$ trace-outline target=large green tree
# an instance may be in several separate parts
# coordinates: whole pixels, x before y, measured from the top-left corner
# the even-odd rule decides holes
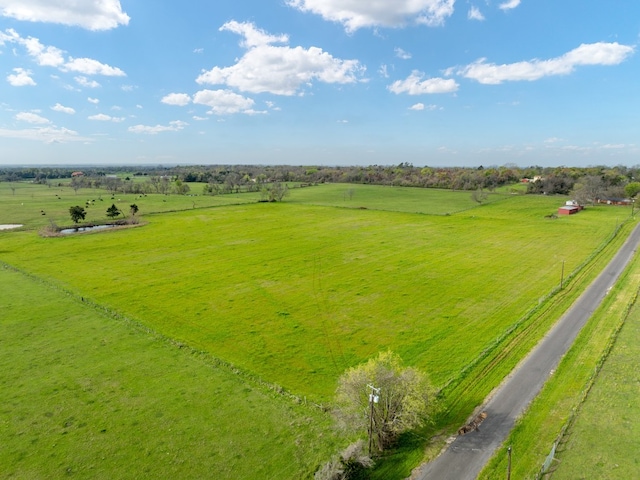
[[[379,452],[393,444],[400,433],[418,427],[428,420],[433,406],[433,390],[425,374],[412,367],[403,367],[399,356],[388,351],[380,354],[366,363],[350,369],[340,377],[337,392],[337,416],[342,425],[351,431],[367,433],[369,438],[369,448],[376,447]]]
[[[79,206],[73,206],[69,208],[69,211],[72,221],[77,224],[80,220],[84,220],[86,216],[86,212],[84,208]]]
[[[120,215],[122,213],[121,212],[114,203],[106,210],[106,215],[112,219]]]

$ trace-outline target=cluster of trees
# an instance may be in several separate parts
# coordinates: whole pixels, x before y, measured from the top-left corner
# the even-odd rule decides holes
[[[219,165],[162,167],[131,167],[129,176],[123,178],[117,175],[123,167],[83,167],[84,175],[71,178],[72,168],[0,168],[0,180],[11,182],[29,180],[40,183],[69,185],[73,188],[105,188],[112,192],[140,194],[144,193],[189,194],[189,183],[198,182],[206,184],[203,193],[212,195],[250,191],[261,192],[267,186],[279,183],[295,182],[312,184],[323,182],[385,185],[430,188],[439,188],[474,191],[481,190],[490,191],[498,187],[519,182],[524,179],[537,180],[528,182],[528,193],[565,194],[594,183],[596,178],[601,185],[597,187],[611,197],[622,196],[625,185],[640,178],[640,166],[628,167],[624,166],[564,167],[521,167],[511,164],[500,166],[470,168],[460,167],[414,167],[411,163],[404,162],[393,166],[311,166]],[[70,183],[60,179],[71,179]]]
[[[80,206],[73,206],[69,208],[69,213],[72,221],[76,224],[85,219],[87,212],[85,208]],[[106,214],[109,218],[114,219],[124,213],[114,204],[107,208]],[[139,209],[139,207],[135,204],[130,204],[130,213],[134,218]]]

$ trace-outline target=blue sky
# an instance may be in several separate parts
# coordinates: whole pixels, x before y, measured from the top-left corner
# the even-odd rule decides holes
[[[640,59],[636,51],[640,33],[640,2],[629,0],[233,0],[198,1],[58,0],[0,0],[0,164],[24,165],[41,164],[254,164],[389,165],[407,161],[417,166],[540,165],[640,165]]]

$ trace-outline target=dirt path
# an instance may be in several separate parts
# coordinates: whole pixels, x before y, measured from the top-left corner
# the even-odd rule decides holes
[[[579,332],[605,297],[635,253],[640,241],[640,225],[638,225],[616,255],[595,280],[540,342],[510,375],[500,388],[485,405],[483,409],[488,414],[481,426],[481,430],[457,437],[443,453],[432,462],[423,466],[413,478],[417,480],[474,480],[497,449],[507,437],[518,418],[538,393],[561,359],[571,346]]]

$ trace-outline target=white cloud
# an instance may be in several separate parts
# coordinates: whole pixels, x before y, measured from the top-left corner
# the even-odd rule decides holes
[[[14,74],[9,74],[6,78],[10,85],[15,86],[35,86],[36,82],[31,78],[32,71],[21,68],[14,68],[13,70]]]
[[[97,81],[93,80],[90,80],[83,76],[77,76],[73,78],[75,79],[75,81],[80,85],[84,87],[91,88],[95,88],[100,87],[100,85]]]
[[[392,83],[388,88],[392,92],[397,94],[406,93],[410,95],[436,94],[439,93],[451,93],[457,91],[459,86],[456,81],[452,79],[436,78],[429,78],[423,81],[424,74],[414,70],[408,78],[404,80],[399,80]]]
[[[468,12],[468,19],[471,20],[476,20],[481,21],[486,20],[484,16],[478,8],[474,6],[471,6],[470,10]]]
[[[351,0],[288,0],[286,4],[303,12],[309,12],[320,15],[326,20],[341,23],[348,32],[353,32],[361,28],[372,27],[401,27],[411,22],[431,26],[442,25],[447,17],[453,14],[455,0],[397,0],[393,1]]]
[[[2,16],[24,21],[56,23],[66,25],[78,26],[91,30],[106,30],[118,27],[120,25],[127,25],[130,18],[127,14],[123,12],[119,0],[96,0],[88,1],[66,0],[57,0],[53,2],[49,0],[0,0],[0,7]]]
[[[244,97],[229,90],[201,90],[196,93],[193,98],[193,103],[198,104],[205,105],[211,108],[210,113],[220,115],[242,113],[246,113],[250,114],[255,112],[252,108],[255,102],[251,98]]]
[[[193,53],[199,54],[204,52],[204,48],[195,48],[193,51]]]
[[[48,144],[55,143],[66,143],[70,141],[79,141],[86,142],[91,140],[85,137],[80,137],[77,132],[65,128],[49,127],[37,127],[39,128],[24,129],[20,130],[0,129],[0,137],[37,141],[41,141]]]
[[[70,57],[68,62],[63,65],[62,70],[76,72],[88,75],[119,76],[127,76],[121,69],[104,64],[96,60],[88,58],[74,58]]]
[[[108,121],[118,123],[123,121],[126,119],[123,117],[113,117],[109,115],[103,114],[99,114],[93,115],[88,117],[89,120],[100,121]]]
[[[396,57],[401,58],[399,59],[407,60],[412,58],[412,55],[401,48],[395,48],[394,50]]]
[[[561,56],[547,60],[532,60],[500,65],[489,63],[483,58],[461,69],[458,73],[467,78],[473,79],[484,84],[499,84],[506,81],[533,81],[547,76],[571,74],[577,66],[592,65],[615,65],[621,63],[629,56],[634,53],[635,47],[613,43],[600,42],[592,44],[583,44],[571,51]]]
[[[286,44],[290,41],[287,35],[271,35],[261,29],[256,28],[254,24],[246,22],[241,23],[236,21],[231,21],[224,24],[218,31],[229,31],[240,35],[246,38],[241,42],[241,46],[248,48],[278,43]]]
[[[75,110],[73,108],[64,106],[59,103],[56,103],[51,109],[57,112],[60,112],[72,115],[75,114]]]
[[[295,95],[301,88],[315,80],[326,83],[336,83],[343,84],[354,83],[365,70],[357,60],[340,60],[316,47],[305,49],[301,47],[275,46],[269,43],[288,41],[286,36],[271,36],[260,30],[256,29],[254,25],[249,23],[240,24],[236,22],[230,22],[222,26],[220,30],[229,30],[243,35],[245,40],[241,43],[249,49],[233,66],[221,68],[217,66],[208,71],[204,71],[195,81],[200,84],[223,84],[246,92],[259,93],[268,92],[279,95]]]
[[[97,104],[101,101],[100,100],[96,98],[89,97],[88,96],[87,101],[93,104]]]
[[[499,8],[503,10],[510,10],[515,8],[519,6],[521,2],[521,0],[507,0],[507,1],[499,5]]]
[[[418,111],[428,110],[429,111],[442,110],[442,107],[438,107],[438,106],[433,104],[427,105],[422,104],[424,103],[417,103],[408,108],[411,110]]]
[[[77,58],[69,57],[65,62],[64,51],[56,47],[43,45],[37,38],[32,37],[22,38],[14,29],[6,29],[6,33],[0,32],[0,45],[7,43],[15,43],[24,47],[27,51],[28,55],[32,57],[39,66],[46,66],[53,67],[65,72],[75,72],[87,75],[120,76],[126,76],[125,72],[119,68],[111,66],[90,58]]]
[[[185,106],[191,102],[191,98],[188,94],[180,93],[171,93],[162,98],[160,102],[170,105],[181,106]]]
[[[38,65],[43,66],[59,67],[64,64],[63,51],[53,46],[46,46],[40,43],[38,39],[33,37],[29,37],[25,39],[19,39],[19,42],[25,46],[30,56],[34,57]]]
[[[170,131],[179,131],[189,124],[185,122],[181,121],[171,121],[168,126],[158,125],[154,126],[138,125],[132,126],[128,128],[128,131],[133,133],[155,135],[159,133]]]
[[[17,120],[33,124],[47,124],[51,123],[49,120],[35,113],[29,112],[21,112],[15,115],[15,117]]]

